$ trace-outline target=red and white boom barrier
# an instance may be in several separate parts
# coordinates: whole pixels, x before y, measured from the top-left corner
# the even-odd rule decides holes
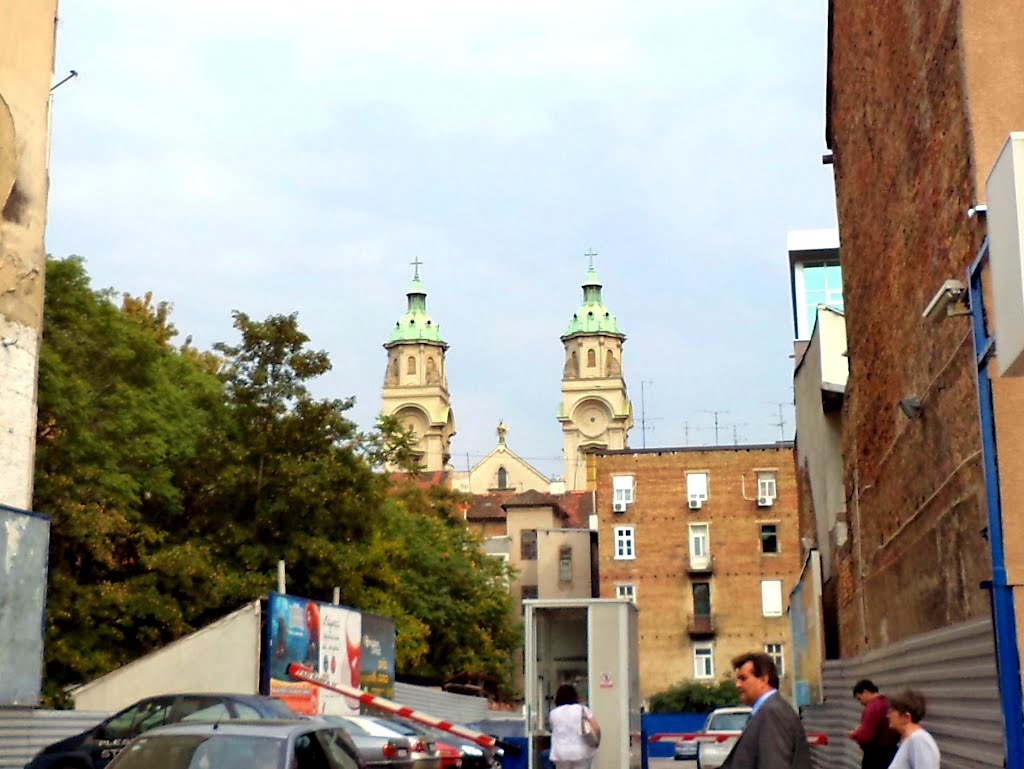
[[[291,663],[286,671],[294,679],[312,684],[340,694],[361,703],[450,733],[470,740],[484,747],[491,749],[498,747],[512,754],[518,754],[519,750],[517,746],[506,743],[491,736],[429,715],[350,686],[331,681],[326,675],[318,673],[306,666],[296,663]]]
[[[681,733],[666,732],[653,734],[648,738],[648,742],[683,742],[694,741],[715,742],[720,743],[739,737],[738,733],[734,734],[728,734],[700,732],[693,732]],[[828,738],[826,734],[818,732],[807,732],[807,741],[809,745],[828,745]]]

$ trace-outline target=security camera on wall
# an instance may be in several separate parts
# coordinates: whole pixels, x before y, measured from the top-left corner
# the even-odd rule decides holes
[[[951,315],[965,314],[964,310],[957,310],[955,306],[961,299],[965,291],[965,285],[959,280],[951,279],[945,281],[930,301],[922,314],[922,318],[936,320]]]

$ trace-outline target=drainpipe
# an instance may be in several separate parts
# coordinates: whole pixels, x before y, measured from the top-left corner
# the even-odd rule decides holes
[[[1013,598],[1013,586],[1008,583],[1005,562],[994,413],[991,383],[987,368],[995,349],[995,339],[988,335],[985,325],[981,275],[983,266],[989,259],[987,236],[977,257],[968,270],[969,300],[977,368],[977,385],[988,522],[988,539],[990,546],[992,566],[992,582],[982,585],[990,590],[999,689],[1005,738],[1005,769],[1024,769],[1024,717],[1020,676],[1020,663]]]

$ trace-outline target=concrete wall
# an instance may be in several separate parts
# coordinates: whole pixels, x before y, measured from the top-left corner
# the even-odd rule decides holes
[[[589,529],[560,529],[546,529],[538,531],[538,549],[537,574],[539,598],[548,599],[591,598],[591,533]],[[560,554],[563,547],[571,548],[571,579],[566,581],[561,580],[560,569]]]
[[[851,655],[940,627],[989,614],[988,596],[978,586],[991,572],[983,531],[986,526],[973,349],[968,319],[922,320],[921,313],[944,279],[963,278],[984,237],[983,217],[967,218],[966,213],[980,198],[980,185],[1010,128],[1024,124],[1024,106],[1016,72],[1024,49],[1019,43],[1024,18],[1014,4],[941,0],[931,3],[865,4],[833,2],[828,106],[840,229],[850,371],[845,403],[844,456],[851,539],[837,560],[840,654]],[[900,412],[896,402],[914,393],[923,400],[924,416],[911,422]]]
[[[840,406],[847,380],[845,319],[842,315],[826,309],[819,309],[816,327],[794,374],[794,388],[797,426],[796,461],[802,477],[806,477],[806,486],[800,492],[807,495],[817,547],[821,555],[823,579],[831,577],[832,541],[845,539],[846,497],[843,481],[842,428]],[[837,523],[843,524],[837,531]]]
[[[39,348],[41,333],[45,264],[44,236],[48,187],[49,102],[55,46],[56,0],[6,0],[0,7],[0,426],[0,504],[31,510],[36,418],[36,392]]]
[[[684,449],[655,449],[595,454],[599,546],[600,598],[615,598],[615,585],[623,582],[635,584],[639,619],[640,690],[645,698],[678,682],[693,678],[693,645],[696,639],[688,633],[687,624],[692,611],[692,582],[711,582],[711,610],[717,625],[713,635],[715,678],[729,674],[731,657],[750,650],[763,650],[765,643],[782,643],[787,654],[791,643],[787,617],[762,617],[760,580],[781,578],[785,597],[794,585],[803,563],[798,526],[798,505],[793,448],[785,444],[775,447]],[[692,574],[688,572],[689,523],[708,523],[714,574]],[[700,510],[692,511],[687,506],[685,473],[691,469],[709,473],[709,499]],[[636,480],[636,500],[623,514],[612,512],[612,475],[633,474]],[[779,495],[770,509],[756,506],[756,470],[775,470]],[[614,556],[613,528],[633,525],[636,545],[635,560],[617,560]],[[775,555],[760,554],[760,522],[778,522],[781,551]]]
[[[70,692],[77,710],[115,712],[142,698],[160,694],[194,692],[259,693],[260,603],[256,601],[204,628],[82,686]]]

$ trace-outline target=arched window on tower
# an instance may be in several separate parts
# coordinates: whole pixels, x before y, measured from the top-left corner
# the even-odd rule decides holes
[[[590,348],[587,352],[587,368],[593,368],[597,366],[596,350]]]
[[[606,356],[606,367],[605,376],[615,376],[621,373],[617,358],[615,356],[612,350],[608,350]]]
[[[417,372],[417,364],[415,356],[409,356],[407,360],[407,374],[411,375],[415,375]]]
[[[508,476],[507,471],[505,467],[501,466],[498,470],[497,477],[497,484],[499,489],[504,489],[508,488]]]

